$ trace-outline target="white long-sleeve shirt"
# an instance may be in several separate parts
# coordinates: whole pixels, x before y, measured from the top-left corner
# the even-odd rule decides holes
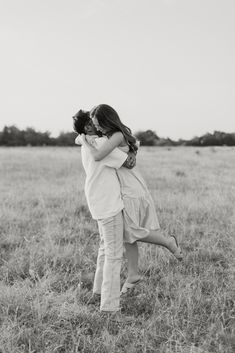
[[[85,193],[89,209],[93,218],[97,220],[107,218],[118,214],[124,207],[124,205],[121,196],[120,184],[115,170],[120,168],[127,158],[127,154],[116,147],[110,154],[100,161],[95,161],[90,150],[86,146],[82,146],[81,149],[82,162],[86,174],[85,189]],[[92,140],[98,149],[107,139],[106,137],[98,137]],[[77,138],[75,142],[79,145],[79,138]]]

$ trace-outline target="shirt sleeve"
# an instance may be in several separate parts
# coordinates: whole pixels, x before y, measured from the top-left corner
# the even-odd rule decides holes
[[[80,145],[82,145],[81,137],[80,134],[76,137],[75,142],[75,144]]]
[[[92,146],[96,147],[96,141],[98,138],[98,136],[96,135],[86,135],[86,139],[88,143]]]
[[[127,153],[126,153],[122,151],[118,148],[115,148],[112,152],[100,161],[102,163],[107,166],[112,168],[119,169],[127,159]],[[101,147],[106,140],[106,138],[97,138],[96,141],[96,147],[98,150],[100,146]]]

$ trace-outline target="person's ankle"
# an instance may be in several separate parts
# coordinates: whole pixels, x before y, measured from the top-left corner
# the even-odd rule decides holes
[[[131,284],[136,282],[140,280],[141,276],[138,274],[134,274],[136,275],[129,275],[126,280],[126,282],[131,283]]]

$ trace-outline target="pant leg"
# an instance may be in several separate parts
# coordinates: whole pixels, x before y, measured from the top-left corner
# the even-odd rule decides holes
[[[102,234],[104,243],[105,253],[105,258],[103,270],[103,280],[101,290],[101,304],[100,309],[103,311],[118,311],[120,303],[120,274],[123,255],[123,216],[122,211],[113,217],[111,217],[98,221],[102,229]]]
[[[105,250],[103,237],[102,232],[102,228],[98,223],[100,238],[100,242],[98,252],[96,269],[93,287],[93,293],[101,294],[101,288],[103,280],[103,271],[105,256]]]

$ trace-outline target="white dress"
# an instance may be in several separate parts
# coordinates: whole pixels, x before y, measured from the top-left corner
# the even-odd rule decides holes
[[[143,178],[140,173],[136,167],[130,169],[123,167],[117,170],[117,173],[121,187],[121,192],[124,204],[124,208],[123,212],[124,218],[124,242],[132,243],[136,241],[144,238],[148,235],[150,230],[156,230],[160,229],[160,227],[153,200],[148,189],[146,184]],[[125,152],[129,151],[129,146],[118,147]]]

